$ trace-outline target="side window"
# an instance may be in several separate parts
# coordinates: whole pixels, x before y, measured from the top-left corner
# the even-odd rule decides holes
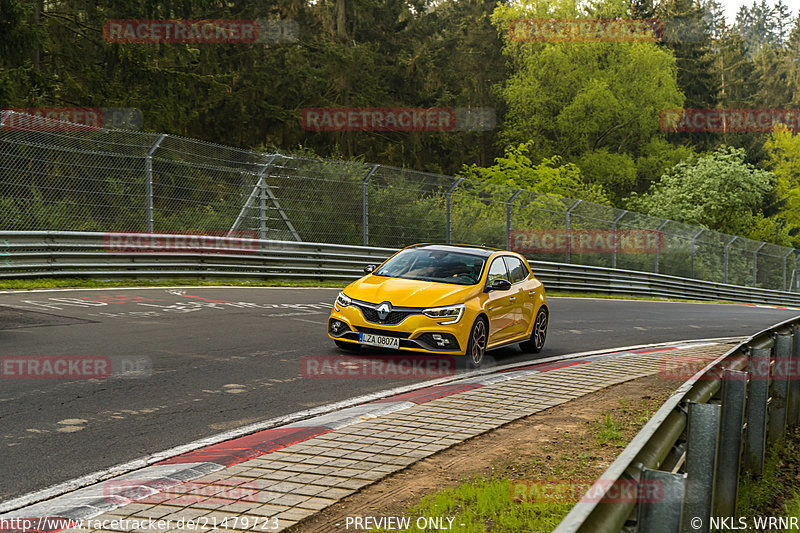
[[[527,269],[522,261],[516,257],[504,256],[504,257],[510,277],[511,283],[516,283],[524,280],[528,275]]]
[[[487,277],[487,284],[491,284],[495,279],[504,279],[509,280],[508,272],[504,261],[502,257],[499,257],[494,260],[491,265]]]

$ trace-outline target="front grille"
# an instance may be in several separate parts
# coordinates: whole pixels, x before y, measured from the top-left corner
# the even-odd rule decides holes
[[[377,309],[377,305],[358,302],[353,301],[353,305],[360,310],[365,320],[372,323],[384,325],[397,325],[410,315],[421,314],[421,309],[417,309],[403,308],[399,310],[391,310],[384,320],[380,320]]]
[[[396,337],[403,339],[407,339],[410,335],[410,333],[375,328],[356,326],[355,329],[363,333],[369,333],[378,335],[382,335]]]

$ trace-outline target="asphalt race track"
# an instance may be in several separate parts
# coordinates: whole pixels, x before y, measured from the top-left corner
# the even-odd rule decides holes
[[[4,452],[0,456],[0,502],[137,458],[262,420],[410,383],[410,379],[309,379],[303,376],[303,357],[343,355],[325,335],[328,310],[339,289],[243,288],[130,289],[51,291],[0,294],[0,357],[47,356],[82,356],[110,363],[113,373],[100,379],[19,379],[4,366],[0,385],[0,425]],[[581,351],[678,340],[749,335],[768,326],[799,314],[796,310],[727,305],[560,298],[550,298],[551,322],[545,351],[532,357],[515,347],[490,353],[490,360],[502,364]],[[365,355],[368,359],[393,357],[385,354]]]

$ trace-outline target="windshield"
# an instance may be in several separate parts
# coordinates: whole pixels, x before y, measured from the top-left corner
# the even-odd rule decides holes
[[[439,250],[421,249],[412,249],[402,251],[391,258],[379,269],[373,274],[380,276],[465,285],[476,285],[480,279],[485,261],[483,257],[465,253]]]

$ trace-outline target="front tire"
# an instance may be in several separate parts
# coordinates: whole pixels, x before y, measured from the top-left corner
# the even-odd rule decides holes
[[[531,353],[539,353],[543,348],[545,343],[548,323],[548,313],[545,307],[541,307],[537,313],[530,340],[520,343],[520,347],[523,351]]]
[[[466,352],[467,368],[476,369],[481,366],[485,354],[488,336],[488,328],[485,318],[479,317],[472,326]]]

